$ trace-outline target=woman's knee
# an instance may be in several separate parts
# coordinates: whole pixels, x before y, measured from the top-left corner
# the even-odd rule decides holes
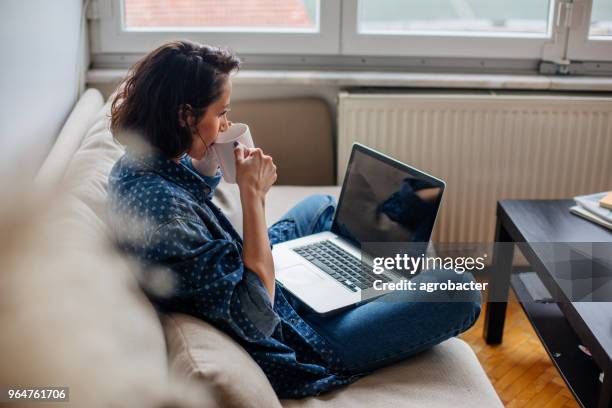
[[[426,277],[425,281],[432,286],[436,286],[436,292],[429,301],[450,302],[453,307],[447,310],[447,318],[453,321],[453,325],[459,327],[460,332],[467,330],[473,325],[480,315],[482,306],[482,297],[481,292],[476,285],[477,282],[469,271],[460,273],[452,269],[437,269],[424,272],[422,278]]]
[[[457,307],[456,311],[458,319],[463,319],[461,322],[462,331],[469,329],[475,322],[478,318],[480,314],[482,306],[482,295],[480,289],[472,289],[468,290],[461,290],[457,292],[461,295],[454,300]],[[464,288],[469,287],[477,282],[476,280],[470,272],[465,272],[459,273],[451,269],[452,274],[449,275],[448,281],[460,285]]]
[[[286,213],[280,220],[289,220],[296,225],[296,237],[300,237],[323,231],[330,229],[336,205],[336,201],[333,196],[321,194],[314,194],[303,199]]]
[[[316,209],[309,232],[311,234],[320,232],[330,230],[333,219],[333,215],[335,211],[337,203],[335,198],[331,195],[319,194],[309,196],[306,200],[309,200],[309,205]]]
[[[471,272],[458,272],[453,269],[439,269],[441,270],[430,271],[435,274],[436,280],[441,283],[447,283],[449,288],[453,285],[465,288],[475,287],[477,282]],[[454,291],[455,294],[461,294],[461,298],[467,301],[472,301],[480,304],[482,300],[481,291],[477,289],[471,290],[462,290]]]
[[[336,204],[336,200],[333,196],[326,194],[314,194],[307,197],[303,200],[304,203],[315,208],[325,208],[331,206],[335,208]]]

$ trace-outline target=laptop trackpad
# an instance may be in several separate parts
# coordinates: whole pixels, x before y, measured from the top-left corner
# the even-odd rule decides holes
[[[316,283],[325,279],[304,265],[296,265],[282,270],[278,272],[278,277],[285,285],[289,284],[294,285],[306,285]]]

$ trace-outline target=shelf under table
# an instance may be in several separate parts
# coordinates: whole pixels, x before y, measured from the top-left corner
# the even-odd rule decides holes
[[[511,285],[524,311],[554,364],[579,403],[584,407],[596,407],[602,384],[598,379],[601,371],[593,359],[581,351],[578,347],[581,342],[556,303],[542,303],[534,302],[520,278],[521,273],[514,273],[511,277]]]

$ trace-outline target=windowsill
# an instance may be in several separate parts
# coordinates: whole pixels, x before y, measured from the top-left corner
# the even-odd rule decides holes
[[[431,73],[373,72],[325,71],[298,71],[242,70],[233,79],[233,84],[264,85],[326,85],[342,87],[395,87],[440,88],[495,89],[520,90],[575,91],[605,92],[612,91],[612,77],[590,77],[498,74],[465,74]],[[90,69],[87,74],[87,83],[92,84],[111,84],[118,83],[127,73],[127,69]]]

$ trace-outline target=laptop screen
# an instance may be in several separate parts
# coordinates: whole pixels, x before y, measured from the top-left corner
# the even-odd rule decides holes
[[[359,144],[354,143],[340,198],[332,227],[333,232],[349,240],[360,247],[362,242],[429,242],[444,189],[444,182]]]

